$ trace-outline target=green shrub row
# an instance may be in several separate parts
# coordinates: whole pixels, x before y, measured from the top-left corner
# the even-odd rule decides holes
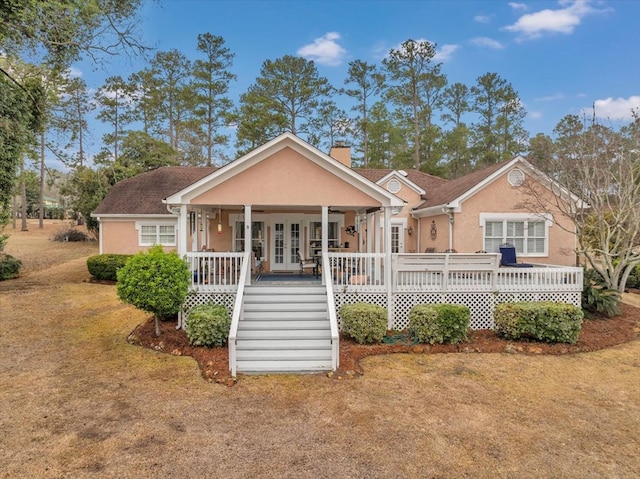
[[[581,309],[572,305],[564,303],[540,302],[524,302],[520,303],[505,303],[497,305],[494,312],[495,328],[497,333],[504,338],[513,340],[530,339],[546,342],[559,342],[573,344],[577,342],[584,315]]]
[[[470,312],[469,308],[463,305],[445,304],[423,304],[414,306],[409,313],[409,330],[414,339],[421,343],[427,343],[431,344],[440,343],[458,343],[466,340],[470,321]]]
[[[18,277],[22,265],[21,261],[8,254],[0,253],[0,281],[5,280],[12,279]]]
[[[206,304],[196,306],[190,309],[186,323],[185,330],[191,344],[195,346],[213,347],[222,345],[227,341],[231,322],[231,318],[226,307],[218,304]]]
[[[92,277],[97,280],[117,281],[117,271],[126,264],[126,263],[133,255],[115,254],[102,254],[92,256],[87,259],[87,264],[88,270]]]

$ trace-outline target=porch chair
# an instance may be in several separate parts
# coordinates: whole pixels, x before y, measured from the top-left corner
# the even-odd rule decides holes
[[[514,246],[508,243],[503,243],[499,248],[501,255],[500,266],[507,267],[526,268],[530,268],[534,265],[527,263],[517,263],[516,250]]]
[[[303,275],[305,270],[310,269],[316,278],[318,275],[318,267],[316,260],[312,258],[303,258],[299,250],[297,250],[298,260],[299,258],[300,271],[300,275]]]

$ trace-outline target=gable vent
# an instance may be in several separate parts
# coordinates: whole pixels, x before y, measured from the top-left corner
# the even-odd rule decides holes
[[[525,176],[523,171],[517,168],[515,168],[508,172],[508,181],[512,186],[517,187],[521,186],[524,182]]]
[[[387,189],[389,192],[394,193],[394,194],[399,192],[401,187],[400,183],[398,180],[392,179],[387,184]]]

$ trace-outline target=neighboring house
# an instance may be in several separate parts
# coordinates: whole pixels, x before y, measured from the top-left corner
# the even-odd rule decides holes
[[[92,215],[99,221],[100,253],[134,253],[159,243],[186,258],[193,272],[192,291],[183,308],[186,315],[193,305],[214,301],[226,305],[234,314],[229,337],[230,370],[235,371],[286,371],[336,369],[338,364],[339,307],[348,302],[367,301],[388,308],[388,329],[402,329],[408,326],[408,312],[415,304],[445,302],[467,305],[471,310],[471,328],[493,328],[493,308],[498,302],[526,300],[566,301],[579,306],[583,270],[571,266],[576,263],[573,224],[559,213],[535,214],[526,208],[530,187],[540,195],[551,195],[550,180],[521,157],[448,181],[416,170],[352,169],[349,147],[333,148],[329,156],[288,132],[223,167],[163,167],[116,184]],[[265,273],[303,272],[317,284],[312,289],[255,284]],[[538,268],[499,267],[499,246],[506,242],[515,245],[518,259]]]

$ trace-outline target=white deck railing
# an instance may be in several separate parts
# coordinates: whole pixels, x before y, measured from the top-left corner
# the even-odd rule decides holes
[[[328,269],[323,265],[323,273],[324,277],[327,282],[332,282],[334,290],[339,291],[352,286],[357,286],[359,290],[385,290],[384,277],[384,264],[385,258],[384,254],[374,253],[338,253],[330,252],[327,254],[328,262]]]
[[[244,303],[243,298],[245,285],[250,274],[251,270],[250,253],[241,253],[241,267],[237,285],[237,289],[228,339],[229,357],[229,368],[233,377],[237,376],[237,360],[236,362],[237,353],[236,349],[237,343],[237,334],[239,323],[243,318],[244,314]]]
[[[332,281],[326,281],[325,284],[327,296],[327,307],[329,318],[331,334],[332,360],[332,369],[337,370],[339,366],[339,329]],[[330,260],[326,255],[323,259],[322,266],[323,270],[328,271],[330,270]]]
[[[187,252],[186,259],[192,272],[192,282],[191,289],[194,291],[236,291],[238,285],[240,280],[240,274],[243,258],[245,254],[241,252]]]

